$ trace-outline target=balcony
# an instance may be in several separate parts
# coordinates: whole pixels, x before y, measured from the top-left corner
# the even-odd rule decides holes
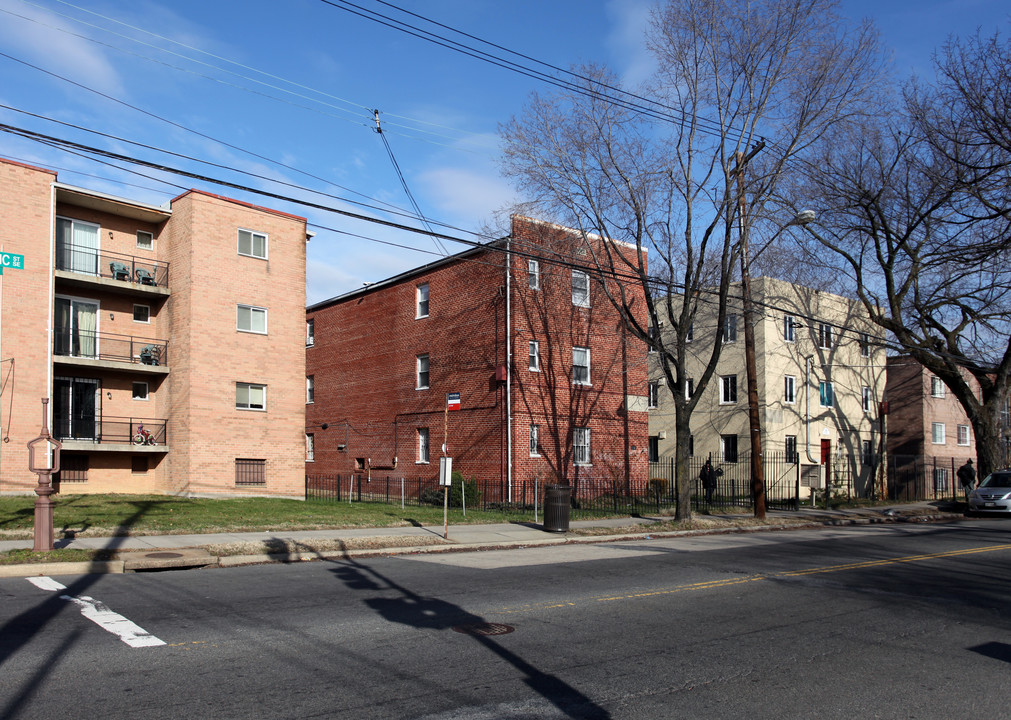
[[[121,370],[146,374],[168,375],[167,341],[106,333],[100,333],[57,327],[54,333],[54,364]]]
[[[70,244],[58,244],[56,255],[56,277],[70,285],[93,287],[97,285],[112,291],[145,296],[155,295],[168,296],[169,263],[153,261],[119,253],[97,251],[93,248]]]
[[[147,453],[165,453],[169,450],[167,442],[167,420],[161,419],[103,416],[83,416],[60,413],[54,413],[53,422],[53,436],[61,441],[64,450],[83,450],[113,452],[124,451]],[[138,437],[150,437],[149,442],[138,442]]]

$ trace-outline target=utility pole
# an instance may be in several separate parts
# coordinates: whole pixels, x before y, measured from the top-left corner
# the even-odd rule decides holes
[[[745,340],[745,353],[748,394],[751,457],[751,487],[754,506],[754,516],[758,519],[765,519],[766,513],[761,423],[757,381],[757,369],[754,327],[754,316],[750,280],[750,263],[748,239],[748,225],[746,221],[747,206],[744,188],[744,172],[747,164],[766,144],[761,140],[746,156],[743,152],[736,152],[736,172],[738,187],[741,277]]]

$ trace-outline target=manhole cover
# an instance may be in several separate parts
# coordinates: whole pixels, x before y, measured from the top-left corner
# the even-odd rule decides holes
[[[484,636],[503,635],[513,632],[515,628],[506,624],[494,623],[476,623],[472,624],[456,626],[452,628],[456,632],[478,636]]]
[[[183,557],[183,553],[167,552],[154,552],[145,554],[145,557],[155,559],[166,559]]]

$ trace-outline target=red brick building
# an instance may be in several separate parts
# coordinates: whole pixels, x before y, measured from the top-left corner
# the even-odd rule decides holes
[[[647,369],[645,345],[625,333],[618,314],[605,295],[604,283],[616,284],[587,267],[586,240],[572,230],[515,216],[509,238],[452,256],[307,308],[307,475],[355,474],[366,480],[375,476],[435,478],[444,444],[457,470],[488,488],[487,500],[513,499],[521,482],[620,482],[642,487],[647,475]],[[446,411],[449,394],[459,394],[459,410]],[[641,289],[629,284],[625,291],[641,294]]]
[[[38,481],[29,470],[27,442],[39,434],[43,417],[41,398],[49,398],[47,425],[63,445],[58,482],[62,493],[158,493],[216,495],[254,494],[302,497],[304,493],[303,319],[305,286],[306,219],[196,190],[188,191],[160,206],[59,183],[57,173],[0,158],[0,252],[24,258],[23,266],[0,274],[0,422],[5,442],[0,444],[0,493],[29,493]],[[150,442],[135,442],[143,427]]]

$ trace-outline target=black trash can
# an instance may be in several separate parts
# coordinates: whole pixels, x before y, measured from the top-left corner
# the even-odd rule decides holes
[[[549,532],[564,533],[569,530],[570,502],[570,493],[571,489],[570,485],[550,484],[545,486],[544,518],[543,529]]]

